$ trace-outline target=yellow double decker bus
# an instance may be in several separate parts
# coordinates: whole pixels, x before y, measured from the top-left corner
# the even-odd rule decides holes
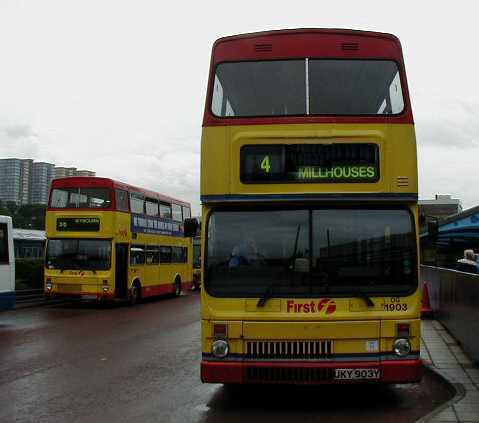
[[[55,179],[52,183],[46,218],[47,243],[45,265],[45,294],[49,297],[71,297],[100,300],[114,299],[128,300],[133,304],[142,298],[165,294],[181,295],[182,290],[192,286],[192,263],[193,257],[191,231],[186,229],[191,213],[190,204],[147,190],[138,188],[110,179],[94,177],[70,177]]]
[[[417,168],[415,133],[401,46],[398,38],[389,34],[349,30],[300,29],[253,33],[217,39],[213,47],[202,135],[201,168],[203,287],[201,296],[202,340],[201,379],[211,383],[328,383],[361,382],[406,383],[420,381],[423,372],[420,356],[420,288],[418,283]]]

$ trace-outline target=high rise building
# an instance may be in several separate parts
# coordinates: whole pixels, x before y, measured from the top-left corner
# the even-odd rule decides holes
[[[95,172],[84,170],[78,170],[74,167],[57,167],[53,164],[44,162],[35,162],[31,159],[7,158],[9,159],[0,159],[0,200],[6,202],[13,202],[18,205],[27,204],[47,204],[48,200],[48,194],[51,181],[55,178],[70,176],[95,176]]]
[[[79,170],[76,172],[76,176],[96,176],[96,173],[92,171],[84,170]]]
[[[22,204],[26,204],[30,203],[31,175],[33,159],[23,159],[9,158],[7,159],[0,159],[0,200],[7,202],[13,202],[19,205]]]
[[[77,169],[74,167],[56,167],[55,170],[55,178],[59,178],[73,176],[77,176]]]
[[[55,176],[55,165],[50,163],[42,162],[34,162],[32,168],[32,178],[31,201],[32,204],[47,204],[48,200],[48,195],[51,182]]]

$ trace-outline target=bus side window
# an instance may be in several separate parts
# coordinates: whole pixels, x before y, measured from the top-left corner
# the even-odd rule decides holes
[[[171,263],[172,261],[172,248],[167,246],[160,246],[160,263],[164,264],[167,263]]]
[[[116,201],[116,210],[121,211],[129,211],[128,192],[120,189],[116,189],[115,191]]]
[[[182,207],[183,215],[183,220],[186,219],[191,218],[191,211],[189,207],[182,206],[184,207]]]
[[[181,222],[183,221],[182,214],[182,208],[181,206],[176,204],[172,204],[172,216],[174,221]]]
[[[171,219],[172,215],[171,206],[170,204],[162,203],[160,203],[160,217],[163,218]]]
[[[145,206],[146,214],[150,216],[158,216],[159,212],[159,208],[158,201],[156,200],[147,198],[145,202]]]
[[[160,255],[159,251],[159,247],[155,246],[149,246],[147,247],[146,256],[146,264],[150,264],[154,265],[159,263]]]
[[[187,248],[183,247],[172,247],[172,260],[170,260],[174,263],[186,263],[187,261]]]
[[[144,208],[144,204],[145,202],[143,197],[137,194],[131,194],[130,198],[131,212],[134,213],[139,214],[143,214],[145,213]]]
[[[137,265],[144,264],[145,262],[145,255],[144,246],[134,245],[132,245],[130,249],[130,264],[133,265]]]

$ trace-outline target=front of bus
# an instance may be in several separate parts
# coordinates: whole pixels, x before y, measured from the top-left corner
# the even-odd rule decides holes
[[[203,249],[202,332],[201,380],[212,383],[328,383],[361,382],[408,383],[418,381],[421,377],[417,224],[417,166],[414,127],[400,42],[390,34],[342,30],[285,30],[222,38],[214,44],[202,135],[201,190],[203,209],[202,245]]]
[[[112,181],[104,178],[88,177],[70,177],[53,180],[46,217],[46,227],[47,243],[45,261],[45,295],[49,297],[75,298],[99,300],[112,298],[114,294],[114,270],[112,266],[112,241],[117,224],[114,209],[114,191]]]

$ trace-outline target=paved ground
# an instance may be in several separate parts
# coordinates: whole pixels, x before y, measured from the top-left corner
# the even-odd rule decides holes
[[[427,320],[423,322],[422,329],[423,347],[421,353],[425,362],[436,368],[451,381],[460,384],[465,391],[465,395],[462,399],[434,417],[433,422],[479,422],[479,368],[473,363],[456,342],[439,322]]]
[[[156,300],[135,307],[119,306],[103,309],[90,305],[69,305],[33,308],[0,313],[0,422],[50,423],[59,422],[200,422],[206,423],[265,422],[412,422],[443,403],[453,395],[447,384],[432,373],[427,373],[422,383],[402,386],[359,386],[305,387],[281,386],[228,389],[220,385],[202,385],[199,379],[199,294],[189,293],[181,297]],[[428,351],[434,359],[434,353],[428,343]],[[430,332],[425,333],[427,341]]]

